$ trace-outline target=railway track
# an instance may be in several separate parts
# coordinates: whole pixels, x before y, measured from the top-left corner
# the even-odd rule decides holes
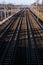
[[[1,62],[0,60],[0,65],[15,65],[13,64],[17,65],[15,64],[23,65],[21,64],[26,64],[33,65],[31,64],[35,65],[35,64],[39,65],[43,64],[43,30],[37,22],[32,15],[32,13],[27,9],[23,11],[22,11],[18,17],[16,19],[14,23],[14,17],[13,19],[13,23],[12,24],[7,31],[5,35],[4,33],[3,36],[2,36],[0,41],[1,43],[0,47],[1,45],[0,49],[1,47],[0,54],[0,58]]]
[[[31,13],[34,18],[42,29],[43,29],[43,21],[42,21],[30,10]]]
[[[0,26],[0,38],[3,36],[6,31],[8,31],[9,27],[13,24],[13,21],[11,20],[16,20],[18,16],[19,16],[22,11],[23,10],[20,11],[14,15],[13,14],[12,18],[9,18],[6,22],[1,25]],[[12,21],[12,22],[11,23],[11,21]]]
[[[32,56],[36,55],[37,56],[33,57],[35,59],[33,61],[36,60],[36,64],[40,65],[41,64],[42,64],[41,60],[43,57],[40,57],[40,53],[41,55],[40,50],[42,46],[41,47],[41,43],[43,45],[43,34],[42,36],[43,32],[43,29],[39,26],[41,25],[37,24],[37,21],[33,18],[35,17],[32,17],[30,12],[29,11],[30,15],[29,17],[28,17],[31,30],[33,41],[34,39],[34,47],[35,45],[34,52],[36,54],[32,54],[34,55]],[[40,42],[41,40],[42,42]],[[30,18],[31,18],[31,19],[30,20]],[[37,58],[35,58],[35,57],[36,57]]]
[[[13,23],[12,23],[12,26],[10,24],[8,26],[9,27],[8,30],[6,31],[6,28],[4,30],[7,32],[5,33],[3,30],[4,34],[2,32],[3,36],[0,38],[0,60],[3,59],[4,56],[8,49],[9,46],[13,38],[13,36],[15,35],[17,29],[19,24],[19,19],[17,19],[20,15],[19,16],[17,15],[18,17],[16,18],[17,19],[17,22],[14,19],[12,20]],[[21,18],[20,18],[21,19]],[[14,26],[15,25],[15,26]],[[12,27],[12,28],[11,28]],[[14,27],[14,28],[13,28]],[[12,28],[13,28],[13,29]],[[4,54],[3,54],[4,53]],[[2,62],[2,61],[1,62]]]

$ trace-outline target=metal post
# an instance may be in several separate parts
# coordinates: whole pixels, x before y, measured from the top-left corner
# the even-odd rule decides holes
[[[5,19],[6,17],[6,8],[5,3],[7,2],[3,1],[4,11]]]
[[[6,17],[6,8],[4,8],[4,9],[5,19]]]
[[[43,0],[42,1],[42,7],[43,5]]]
[[[2,10],[1,12],[1,21],[2,19]]]
[[[37,8],[37,12],[38,10],[38,6],[39,0],[37,0],[36,4]],[[39,11],[38,13],[37,19],[38,21]]]

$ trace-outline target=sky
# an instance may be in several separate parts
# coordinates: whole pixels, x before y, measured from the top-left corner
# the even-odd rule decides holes
[[[0,3],[13,3],[15,5],[29,5],[37,1],[35,0],[0,0]],[[39,0],[40,4],[42,0]]]

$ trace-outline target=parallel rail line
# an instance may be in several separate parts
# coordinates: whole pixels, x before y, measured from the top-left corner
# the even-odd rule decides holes
[[[33,18],[35,17],[31,15],[33,14],[27,9],[25,10],[24,10],[20,12],[16,15],[14,16],[18,16],[17,17],[15,21],[13,16],[12,22],[13,21],[11,25],[12,26],[9,26],[11,24],[8,25],[9,27],[9,28],[6,32],[6,34],[3,30],[4,33],[3,36],[1,36],[0,44],[1,42],[0,46],[1,50],[0,51],[0,58],[1,62],[0,60],[0,65],[4,65],[2,64],[7,65],[5,64],[9,65],[7,64],[12,65],[16,64],[15,65],[17,64],[22,65],[22,64],[26,64],[33,65],[31,64],[35,65],[35,64],[39,65],[43,64],[43,28],[36,22],[38,21]]]

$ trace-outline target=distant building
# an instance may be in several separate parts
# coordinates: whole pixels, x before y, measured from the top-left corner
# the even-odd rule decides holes
[[[32,9],[38,9],[38,10],[43,12],[43,5],[41,4],[33,3],[31,6]],[[43,1],[43,0],[42,0],[42,1]]]

